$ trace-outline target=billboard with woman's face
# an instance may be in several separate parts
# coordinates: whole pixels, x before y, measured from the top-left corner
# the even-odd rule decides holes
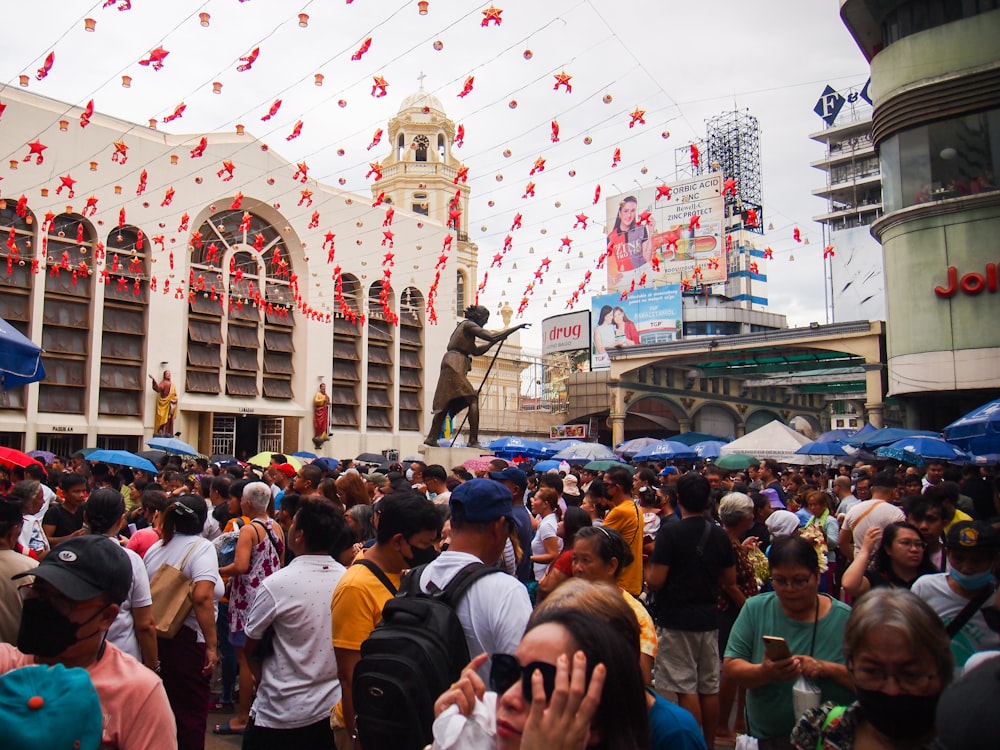
[[[682,310],[680,286],[675,284],[651,288],[638,289],[623,300],[620,292],[592,297],[591,324],[591,370],[610,369],[610,352],[633,346],[666,343],[679,339],[682,328],[681,314]]]
[[[654,188],[644,188],[633,193],[610,197],[607,202],[607,289],[619,292],[636,287],[666,283],[677,284],[687,281],[690,286],[722,282],[726,279],[723,184],[721,172],[671,184],[668,197]]]

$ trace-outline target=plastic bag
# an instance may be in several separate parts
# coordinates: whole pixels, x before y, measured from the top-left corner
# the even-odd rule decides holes
[[[819,687],[811,680],[804,676],[800,675],[795,682],[792,689],[793,705],[793,710],[796,720],[811,709],[819,706],[821,702],[821,692]]]
[[[482,701],[477,700],[470,717],[463,716],[454,705],[450,706],[437,717],[433,724],[434,750],[491,750],[496,747],[496,708],[497,694],[487,690]]]
[[[758,739],[749,735],[741,734],[737,736],[734,750],[758,750]]]

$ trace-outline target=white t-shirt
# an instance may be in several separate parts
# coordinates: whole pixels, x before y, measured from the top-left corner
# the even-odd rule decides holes
[[[975,653],[990,650],[1000,649],[1000,633],[995,632],[989,628],[980,608],[951,640],[951,649],[955,659],[956,667],[955,678],[959,677],[968,659]],[[945,625],[954,620],[967,604],[969,600],[954,592],[949,585],[947,572],[920,576],[911,587],[911,591],[925,601],[941,618]],[[992,601],[988,598],[984,606],[996,605],[995,596]]]
[[[18,541],[25,550],[32,550],[37,553],[47,553],[51,547],[42,527],[42,522],[36,513],[35,515],[24,515],[22,529]]]
[[[485,652],[491,655],[497,653],[513,654],[525,631],[532,609],[525,585],[506,573],[492,573],[476,581],[456,606],[456,613],[465,633],[470,658]],[[420,588],[428,593],[432,582],[438,590],[443,590],[459,571],[471,562],[483,562],[471,553],[448,550],[427,566],[421,577]],[[491,658],[478,671],[484,680],[488,680]]]
[[[855,556],[859,553],[868,529],[876,526],[883,529],[893,523],[905,521],[905,515],[900,508],[883,499],[873,499],[860,502],[851,507],[846,516],[843,528],[852,530],[852,542]]]
[[[207,516],[206,521],[202,530],[201,535],[208,540],[211,541],[221,536],[221,530],[218,523],[210,510]]]
[[[244,632],[249,638],[261,638],[270,625],[274,630],[274,654],[263,662],[262,676],[250,714],[257,726],[278,729],[292,729],[307,726],[328,717],[331,709],[341,700],[341,689],[331,637],[331,602],[335,588],[346,571],[344,567],[328,555],[298,555],[284,568],[267,577],[260,585],[245,621]]]
[[[557,531],[557,521],[555,513],[550,513],[541,519],[531,542],[531,556],[545,554],[544,540],[556,537],[560,553],[562,550],[562,540],[558,538]],[[536,581],[541,581],[550,563],[533,563],[534,576]]]
[[[179,566],[189,549],[194,547],[181,571],[194,583],[207,580],[214,582],[214,600],[213,607],[217,617],[217,602],[223,596],[224,590],[222,580],[219,574],[217,553],[213,544],[201,536],[175,535],[167,545],[161,540],[154,543],[145,554],[144,562],[149,578],[152,579],[162,564],[166,563],[175,567]],[[204,642],[204,636],[198,624],[194,608],[184,622],[184,626],[191,628],[197,634],[197,642]]]
[[[123,547],[129,558],[133,570],[132,581],[128,596],[120,606],[119,614],[109,628],[107,638],[121,650],[141,662],[141,650],[135,633],[132,609],[149,606],[153,603],[150,595],[149,578],[143,559],[135,552]]]

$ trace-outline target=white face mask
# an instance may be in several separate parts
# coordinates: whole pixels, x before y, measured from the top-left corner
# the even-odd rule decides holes
[[[407,469],[405,473],[405,476],[408,482],[413,480],[414,473],[412,469]]]

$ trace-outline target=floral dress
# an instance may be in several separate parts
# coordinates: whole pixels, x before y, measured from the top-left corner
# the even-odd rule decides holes
[[[260,539],[251,551],[250,567],[246,574],[234,576],[231,580],[231,587],[229,609],[229,622],[230,632],[235,633],[243,630],[246,616],[262,581],[281,567],[281,557],[284,547],[283,541],[276,536],[273,531],[274,522],[271,518],[263,519],[253,519],[252,524],[258,534],[262,532]]]

